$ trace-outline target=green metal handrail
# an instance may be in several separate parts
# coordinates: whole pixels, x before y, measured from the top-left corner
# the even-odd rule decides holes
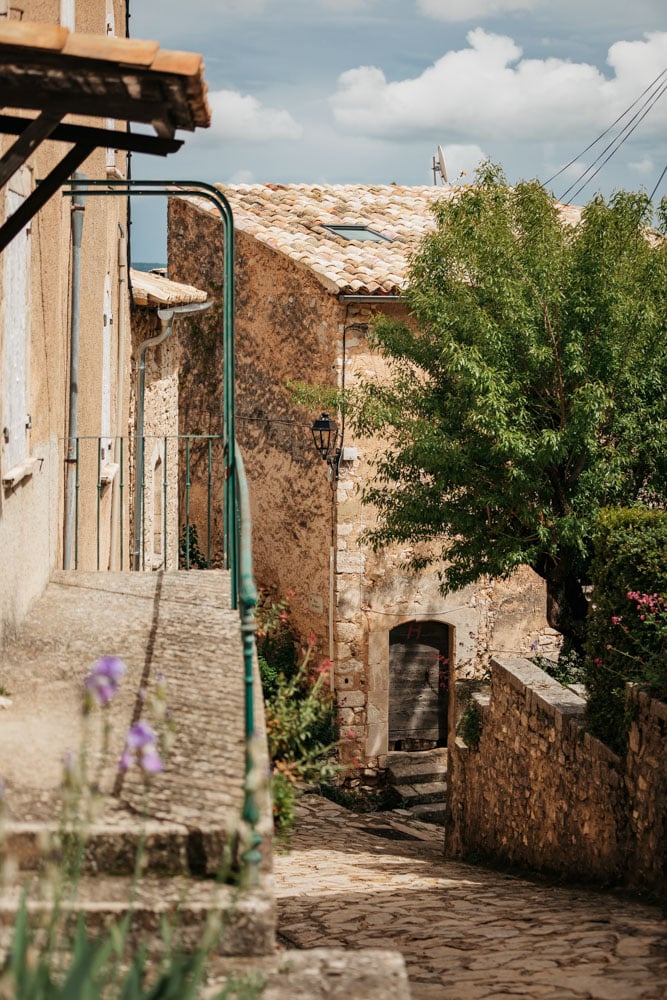
[[[235,450],[236,460],[235,492],[238,527],[236,538],[238,548],[236,564],[239,570],[239,587],[238,592],[244,660],[245,686],[246,778],[243,812],[243,818],[249,830],[249,834],[243,855],[246,871],[250,873],[253,881],[257,881],[261,856],[260,852],[261,838],[257,831],[259,816],[259,805],[256,794],[260,764],[255,758],[255,724],[254,679],[257,625],[255,615],[258,593],[254,578],[252,554],[251,520],[248,484],[241,452],[237,445]]]
[[[234,227],[231,206],[221,191],[213,185],[197,180],[162,181],[158,180],[119,179],[115,180],[72,180],[63,185],[64,193],[103,196],[157,196],[190,195],[211,201],[220,213],[223,229],[223,440],[225,456],[224,513],[224,540],[226,564],[230,571],[232,608],[240,611],[246,675],[246,710],[245,715],[246,761],[244,818],[251,828],[251,845],[244,855],[247,881],[256,882],[258,877],[260,839],[256,827],[259,814],[255,784],[251,779],[254,729],[253,672],[255,641],[254,609],[257,597],[253,576],[250,544],[251,526],[247,484],[242,460],[236,446],[235,426],[234,287]]]

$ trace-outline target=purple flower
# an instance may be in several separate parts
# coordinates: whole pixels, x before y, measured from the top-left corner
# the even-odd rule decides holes
[[[153,774],[162,771],[164,766],[157,750],[157,735],[150,725],[141,720],[129,729],[126,738],[125,747],[119,763],[119,769],[124,772],[136,762],[145,773]]]
[[[105,656],[96,661],[91,670],[84,681],[84,688],[88,698],[102,706],[106,706],[113,698],[117,692],[120,681],[127,669],[123,661],[116,657],[110,656]]]

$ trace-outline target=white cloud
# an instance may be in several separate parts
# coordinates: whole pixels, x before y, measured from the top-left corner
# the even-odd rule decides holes
[[[232,90],[209,91],[208,98],[212,112],[211,138],[257,142],[274,139],[299,139],[303,134],[302,126],[295,120],[288,111],[264,106],[257,98]]]
[[[492,138],[504,140],[573,138],[607,126],[630,104],[667,64],[667,32],[655,32],[636,42],[618,41],[608,50],[608,63],[614,72],[610,80],[594,65],[556,58],[526,59],[512,38],[488,33],[479,27],[467,33],[468,48],[448,52],[416,78],[389,82],[381,68],[365,65],[341,74],[336,91],[330,100],[337,124],[350,132],[393,138],[437,133],[475,141]],[[667,100],[662,100],[640,126],[643,135],[663,131],[667,122]]]
[[[637,173],[641,176],[653,175],[657,175],[657,172],[654,161],[651,157],[647,156],[637,161],[628,162],[627,166],[631,170]]]
[[[515,11],[523,11],[533,9],[541,4],[544,0],[417,0],[417,6],[424,15],[441,21],[454,22],[469,20],[478,20]]]

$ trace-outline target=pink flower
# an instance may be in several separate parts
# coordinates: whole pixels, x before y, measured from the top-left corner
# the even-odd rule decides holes
[[[619,625],[622,620],[622,616],[618,616],[614,615],[615,616],[611,616],[611,623],[614,625]]]

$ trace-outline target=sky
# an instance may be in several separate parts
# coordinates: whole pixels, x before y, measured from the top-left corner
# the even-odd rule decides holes
[[[662,0],[236,0],[129,0],[131,37],[157,40],[162,47],[203,53],[212,115],[211,129],[178,133],[186,144],[169,158],[133,156],[134,178],[197,179],[212,182],[433,184],[432,159],[439,143],[443,148],[450,182],[469,183],[480,160],[487,158],[502,165],[510,181],[538,177],[543,183],[572,160],[571,165],[546,185],[558,196],[582,205],[599,191],[606,195],[620,189],[653,191],[667,163],[667,4]],[[165,257],[165,209],[160,198],[133,203],[132,260],[162,261]],[[586,168],[596,169],[613,149],[602,152],[627,124],[626,140],[580,194]],[[584,150],[633,104],[632,110],[600,142]],[[667,194],[667,173],[657,188],[656,199]],[[636,128],[628,119],[638,113]]]

